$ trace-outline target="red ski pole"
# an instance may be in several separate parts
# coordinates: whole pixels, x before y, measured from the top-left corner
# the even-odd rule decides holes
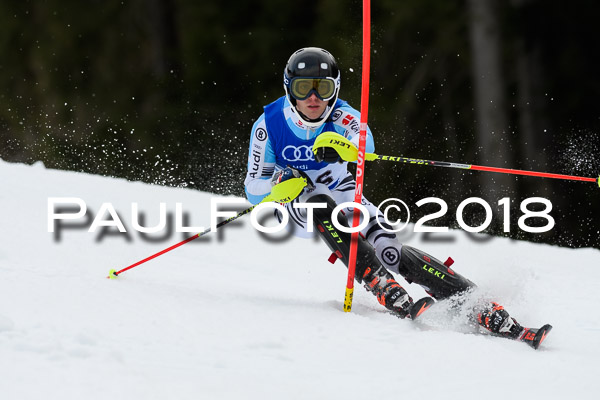
[[[600,177],[586,177],[543,172],[485,166],[469,164],[456,163],[444,161],[437,161],[397,156],[380,155],[372,153],[368,153],[364,155],[363,159],[367,161],[376,161],[376,160],[397,162],[414,165],[419,165],[482,171],[510,174],[568,180],[591,182],[596,182],[600,187]],[[334,147],[344,161],[352,162],[360,160],[359,152],[353,144],[347,139],[334,132],[324,132],[318,138],[313,146],[313,152],[322,147]]]
[[[465,169],[519,175],[541,177],[568,180],[595,182],[600,186],[600,178],[576,176],[543,172],[539,172],[526,170],[512,169],[468,164],[464,164],[441,161],[436,161],[403,157],[401,156],[386,156],[374,154],[367,154],[365,158],[369,161],[380,160],[398,162],[419,165],[424,165],[438,167]]]
[[[262,201],[221,222],[216,225],[217,229],[249,213],[260,204],[273,201],[279,203],[287,203],[291,201],[299,195],[307,184],[306,178],[301,177],[299,178],[292,178],[280,183],[273,187],[270,194],[265,197]],[[212,231],[210,227],[202,232],[189,237],[182,241],[152,255],[141,260],[118,271],[114,269],[110,270],[107,279],[116,279],[122,273],[177,248],[198,238]]]
[[[149,261],[196,239],[212,231],[210,227],[202,232],[189,237],[182,241],[163,250],[156,253],[133,264],[119,270],[118,271],[114,269],[110,270],[107,279],[115,279],[122,273],[126,271]],[[217,229],[237,219],[242,216],[251,212],[259,204],[256,204],[242,211],[236,215],[217,224],[216,227]]]

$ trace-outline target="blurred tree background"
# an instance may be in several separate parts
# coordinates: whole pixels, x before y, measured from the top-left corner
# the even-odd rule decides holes
[[[359,109],[362,47],[362,1],[327,0],[287,3],[271,0],[244,1],[132,0],[52,0],[6,1],[0,3],[0,157],[6,161],[30,163],[41,161],[49,168],[65,169],[242,196],[250,128],[264,106],[282,95],[282,70],[291,52],[310,45],[326,48],[335,55],[342,70],[342,97]],[[596,102],[600,94],[599,59],[595,49],[600,2],[577,0],[568,3],[537,0],[372,0],[372,47],[369,122],[374,132],[378,153],[453,162],[535,170],[592,177],[600,174],[600,113]],[[379,162],[367,164],[366,196],[376,204],[392,196],[412,204],[413,220],[437,210],[435,206],[418,208],[413,204],[424,197],[437,196],[449,203],[449,213],[432,223],[456,227],[455,210],[461,201],[472,195],[486,199],[497,214],[487,233],[574,247],[591,246],[600,248],[600,191],[592,184]],[[528,234],[516,228],[522,199],[539,196],[551,200],[556,226],[546,234]],[[505,196],[511,199],[511,233],[502,232],[502,209],[496,203]],[[466,223],[479,225],[484,217],[480,206],[468,206]],[[544,219],[534,218],[527,223],[545,225]]]

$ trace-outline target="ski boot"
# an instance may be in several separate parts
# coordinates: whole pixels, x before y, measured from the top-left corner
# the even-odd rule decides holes
[[[413,301],[406,291],[382,265],[377,265],[377,270],[373,271],[371,267],[367,267],[364,272],[362,279],[365,288],[376,296],[380,304],[384,306],[398,317],[403,319],[409,315],[413,305]]]
[[[524,330],[524,329],[515,319],[510,316],[506,310],[500,304],[493,302],[488,306],[477,314],[477,320],[478,324],[495,335],[513,339],[518,339]]]

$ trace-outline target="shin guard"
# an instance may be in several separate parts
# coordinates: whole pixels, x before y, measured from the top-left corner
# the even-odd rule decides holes
[[[430,295],[436,299],[443,299],[465,291],[477,285],[454,271],[448,266],[444,264],[437,259],[418,249],[403,244],[401,252],[401,258],[399,268],[399,273],[410,283],[414,282],[423,287]]]
[[[330,249],[346,266],[348,266],[351,240],[351,233],[343,232],[334,227],[332,220],[332,212],[337,205],[333,199],[326,195],[321,194],[312,197],[306,202],[313,203],[327,203],[327,208],[314,209],[313,215],[315,227]],[[362,284],[362,278],[367,268],[374,270],[378,270],[382,263],[377,259],[376,254],[374,249],[369,242],[360,235],[359,236],[357,245],[356,270],[355,275],[358,282]],[[341,225],[349,227],[348,219],[341,211],[337,216],[337,220]]]

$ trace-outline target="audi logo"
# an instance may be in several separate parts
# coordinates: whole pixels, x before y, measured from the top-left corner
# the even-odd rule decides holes
[[[289,161],[314,161],[314,156],[312,151],[312,147],[306,145],[302,145],[297,147],[296,146],[288,145],[283,149],[282,154],[283,158]]]

